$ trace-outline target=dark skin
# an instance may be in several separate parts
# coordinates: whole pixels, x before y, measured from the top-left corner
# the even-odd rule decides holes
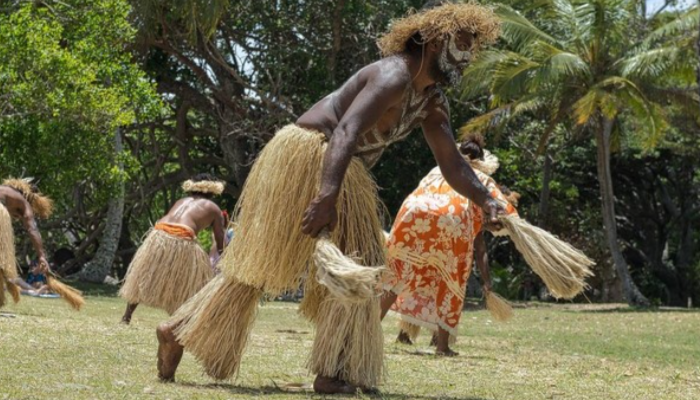
[[[436,76],[435,69],[429,67],[435,64],[442,48],[443,42],[434,41],[425,45],[423,54],[404,53],[380,60],[360,70],[339,89],[319,102],[297,120],[297,125],[322,132],[330,139],[324,158],[320,192],[305,211],[302,223],[302,231],[315,238],[325,227],[332,231],[337,223],[336,205],[344,175],[358,144],[366,133],[376,125],[382,133],[399,123],[402,101],[409,83],[419,93],[425,92],[433,85],[444,82],[445,77]],[[474,201],[487,212],[491,221],[496,222],[500,207],[491,197],[457,149],[445,106],[433,103],[428,106],[426,119],[422,123],[424,136],[448,183],[460,194]],[[456,45],[462,51],[472,47],[473,37],[470,33],[462,32],[456,38]]]
[[[8,186],[0,186],[0,201],[4,204],[12,218],[20,220],[29,236],[38,258],[39,266],[39,270],[43,275],[49,272],[49,264],[46,257],[40,232],[39,232],[34,213],[30,204],[21,193]]]
[[[196,194],[184,198],[177,201],[165,216],[157,222],[178,224],[187,226],[194,230],[195,234],[204,229],[212,226],[217,249],[223,249],[224,235],[224,219],[219,206],[208,198]],[[134,304],[128,304],[122,319],[122,323],[129,324],[133,313],[138,305],[138,303]],[[221,250],[216,250],[221,254]]]

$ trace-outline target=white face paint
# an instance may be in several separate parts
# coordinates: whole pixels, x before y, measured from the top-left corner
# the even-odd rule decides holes
[[[471,61],[472,55],[471,51],[467,50],[463,51],[458,49],[456,45],[454,36],[449,36],[443,46],[442,51],[438,60],[438,65],[440,70],[448,79],[449,84],[455,87],[458,87],[461,81],[462,73],[462,68],[468,64]]]

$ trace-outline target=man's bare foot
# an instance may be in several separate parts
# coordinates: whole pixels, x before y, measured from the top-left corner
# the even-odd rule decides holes
[[[124,315],[121,320],[121,323],[127,325],[129,325],[131,320],[131,316]]]
[[[127,306],[124,314],[122,318],[121,323],[126,324],[124,325],[129,325],[131,321],[133,313],[139,304],[137,303],[133,304],[127,304]]]
[[[458,356],[459,354],[448,347],[449,348],[444,349],[437,348],[435,353],[437,356],[452,357]]]
[[[397,337],[396,342],[409,345],[413,345],[413,343],[408,334],[404,331],[400,331]]]
[[[347,383],[339,379],[335,378],[325,377],[318,374],[315,380],[313,386],[315,392],[321,394],[356,394],[360,388],[356,386]]]
[[[175,373],[182,357],[184,348],[177,341],[173,332],[174,327],[166,323],[159,325],[156,332],[159,344],[157,360],[158,374],[159,379],[164,382],[173,382]]]

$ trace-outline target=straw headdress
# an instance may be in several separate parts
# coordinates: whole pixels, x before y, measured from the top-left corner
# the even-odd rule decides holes
[[[423,42],[427,43],[435,39],[442,40],[463,31],[469,32],[475,35],[474,49],[478,50],[481,46],[495,42],[500,32],[498,19],[492,9],[473,2],[454,4],[449,3],[430,9],[417,12],[392,23],[388,32],[377,40],[378,45],[383,56],[393,55],[405,51],[407,43],[416,33],[420,33]]]
[[[225,185],[222,181],[206,180],[198,181],[196,182],[192,180],[186,180],[182,185],[182,189],[187,193],[209,193],[215,195],[220,195],[224,190]]]
[[[25,199],[29,202],[35,215],[43,219],[47,219],[52,214],[53,208],[53,201],[36,190],[36,187],[31,184],[32,178],[17,179],[15,178],[8,178],[3,181],[3,185],[10,187],[21,193]]]

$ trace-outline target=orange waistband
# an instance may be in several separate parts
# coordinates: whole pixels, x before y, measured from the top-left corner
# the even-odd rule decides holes
[[[168,223],[162,223],[158,222],[154,227],[154,229],[162,231],[176,237],[184,239],[194,240],[196,236],[195,231],[191,228],[185,225]]]

